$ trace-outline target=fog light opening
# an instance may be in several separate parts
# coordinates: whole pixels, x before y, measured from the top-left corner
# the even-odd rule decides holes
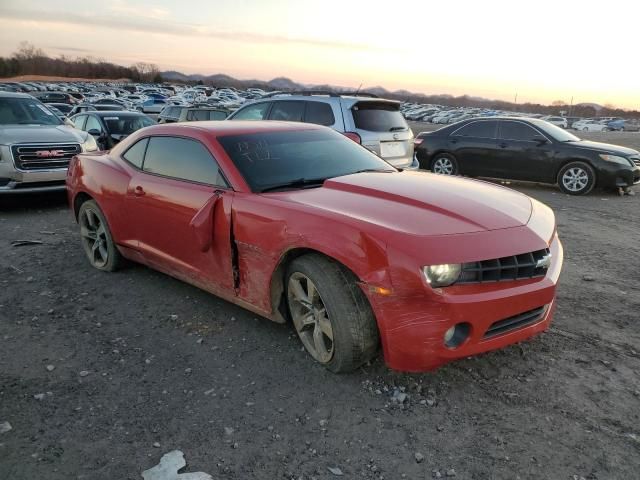
[[[458,323],[447,330],[444,335],[444,344],[449,348],[456,348],[460,346],[469,336],[471,329],[469,323]]]

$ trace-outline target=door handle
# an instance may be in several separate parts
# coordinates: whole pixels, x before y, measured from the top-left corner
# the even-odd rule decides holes
[[[134,195],[137,196],[141,196],[145,195],[145,193],[144,189],[140,186],[136,186],[134,189]]]
[[[499,146],[499,147],[505,149],[503,148],[507,148],[508,145],[507,144],[503,142],[504,143],[500,143]]]

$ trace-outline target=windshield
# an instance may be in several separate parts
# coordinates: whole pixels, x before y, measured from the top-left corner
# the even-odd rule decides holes
[[[62,123],[54,113],[40,102],[32,98],[16,97],[5,97],[0,99],[0,125],[30,124],[47,125],[60,125]]]
[[[550,123],[546,121],[538,120],[534,119],[530,119],[531,123],[543,131],[551,136],[556,140],[560,142],[580,141],[580,138],[570,133],[562,128]]]
[[[133,115],[125,116],[112,116],[102,117],[110,134],[117,135],[128,135],[142,128],[156,124],[149,117]]]
[[[382,170],[392,172],[396,170],[386,162],[355,142],[332,130],[302,130],[298,131],[283,131],[219,137],[218,140],[255,193],[280,187],[286,188],[290,183],[313,180],[321,180],[350,174],[364,170]]]
[[[386,132],[407,130],[408,128],[406,121],[401,113],[397,104],[382,102],[358,102],[352,109],[355,125],[357,129],[376,132]]]

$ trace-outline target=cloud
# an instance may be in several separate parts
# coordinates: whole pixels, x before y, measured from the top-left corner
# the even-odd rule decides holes
[[[0,18],[22,21],[68,25],[88,26],[111,29],[120,31],[127,30],[133,32],[159,34],[187,37],[197,37],[248,43],[295,44],[318,47],[359,50],[372,50],[370,46],[364,44],[279,35],[237,31],[221,31],[202,25],[172,22],[151,16],[134,15],[130,17],[105,14],[95,15],[84,15],[72,12],[57,11],[47,13],[46,17],[40,12],[13,8],[0,5]],[[125,8],[117,2],[111,5],[111,9]]]
[[[51,46],[47,48],[49,48],[55,50],[62,51],[66,51],[82,53],[87,53],[91,52],[91,51],[87,49],[74,47],[64,46]]]

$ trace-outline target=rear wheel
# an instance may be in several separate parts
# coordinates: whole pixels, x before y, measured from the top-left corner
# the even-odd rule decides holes
[[[457,161],[453,155],[445,153],[440,153],[435,156],[431,163],[431,171],[434,173],[446,175],[457,175],[459,172]]]
[[[297,258],[289,266],[286,277],[287,294],[287,303],[294,326],[307,352],[317,361],[333,372],[339,373],[352,371],[373,357],[377,351],[379,336],[376,321],[368,301],[359,287],[353,274],[337,263],[317,254],[309,254]]]
[[[106,271],[115,271],[122,265],[123,259],[114,242],[108,225],[105,216],[95,201],[90,200],[83,203],[79,209],[78,220],[80,226],[81,240],[86,255],[92,266],[99,270]]]
[[[588,193],[594,188],[596,180],[595,172],[591,166],[583,162],[571,162],[563,167],[558,174],[557,182],[561,190],[565,193],[573,195],[583,195]]]

